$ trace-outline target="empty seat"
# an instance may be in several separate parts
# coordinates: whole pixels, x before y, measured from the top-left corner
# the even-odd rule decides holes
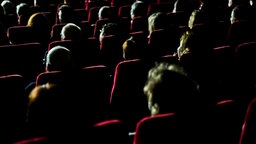
[[[159,144],[174,143],[178,143],[182,141],[180,138],[178,133],[182,133],[182,132],[178,130],[178,124],[176,116],[174,113],[169,113],[165,114],[160,114],[153,117],[152,116],[146,117],[140,120],[137,124],[135,133],[134,140],[133,144],[144,144],[155,143]]]
[[[93,126],[93,132],[92,130],[93,136],[93,143],[97,144],[101,144],[102,142],[106,143],[117,144],[129,144],[129,139],[128,130],[125,124],[121,121],[117,119],[110,119],[112,120],[107,120],[97,123]]]

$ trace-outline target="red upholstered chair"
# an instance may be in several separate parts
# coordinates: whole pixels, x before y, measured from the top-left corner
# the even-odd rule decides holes
[[[178,127],[178,122],[175,114],[173,113],[167,113],[165,114],[161,114],[151,117],[153,116],[146,117],[142,119],[137,123],[134,139],[133,144],[145,144],[154,143],[161,144],[172,143],[176,143],[181,140],[177,137],[179,132]]]
[[[43,59],[46,49],[42,47],[43,46],[39,43],[23,43],[25,44],[6,45],[0,46],[0,75],[15,74],[20,74],[24,77],[26,81],[30,81],[35,78],[38,73],[40,73],[43,69]]]
[[[121,121],[117,119],[110,119],[112,120],[107,120],[97,123],[93,126],[93,142],[96,144],[101,144],[102,142],[106,143],[117,144],[129,144],[129,139],[128,130],[125,124]]]
[[[72,90],[74,98],[78,100],[78,106],[80,103],[81,109],[81,113],[88,113],[84,116],[90,115],[91,117],[87,119],[95,122],[99,122],[105,120],[109,105],[109,97],[111,90],[112,83],[110,75],[109,68],[105,66],[101,65],[91,66],[82,68],[81,70],[65,72],[60,71],[44,72],[40,73],[37,77],[36,81],[36,85],[41,85],[49,82],[54,83],[60,84],[66,86]]]
[[[22,137],[23,132],[26,121],[26,114],[28,98],[25,94],[25,80],[23,76],[18,74],[12,74],[8,75],[0,76],[0,85],[1,89],[0,94],[1,95],[0,102],[0,111],[1,115],[0,126],[1,138],[0,143],[11,143],[16,140],[16,141]]]
[[[256,117],[256,98],[253,98],[249,104],[247,110],[244,121],[243,126],[240,128],[242,129],[241,132],[239,144],[252,144],[256,142],[256,127],[255,123]]]
[[[31,27],[25,26],[12,26],[7,29],[7,37],[8,37],[11,44],[20,44],[24,43],[35,42],[35,40],[32,36],[32,31]]]
[[[114,74],[114,78],[111,95],[110,102],[110,118],[120,119],[122,121],[128,125],[129,131],[134,131],[137,122],[142,118],[148,115],[149,115],[149,110],[147,108],[147,97],[144,95],[143,90],[147,77],[149,69],[155,64],[151,63],[148,63],[139,59],[135,59],[133,60],[129,60],[123,61],[117,64]]]
[[[238,143],[239,141],[241,131],[245,115],[246,109],[241,103],[235,100],[230,99],[226,99],[226,100],[219,101],[213,109],[212,119],[211,119],[213,123],[212,125],[214,129],[213,133],[212,134],[214,138],[213,142],[221,144],[232,143]]]

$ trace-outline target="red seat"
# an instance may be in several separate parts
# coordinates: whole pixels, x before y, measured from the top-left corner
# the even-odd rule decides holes
[[[112,144],[129,144],[129,139],[128,130],[125,124],[119,120],[115,119],[110,119],[112,120],[106,120],[95,124],[93,128],[93,143],[97,144],[101,144],[102,142]]]
[[[94,123],[106,120],[109,102],[109,97],[112,83],[108,67],[101,65],[85,67],[83,69],[74,71],[64,72],[59,71],[45,72],[40,73],[37,77],[36,81],[36,85],[41,85],[47,83],[54,83],[62,85],[66,87],[71,90],[73,98],[77,102],[77,106],[81,107],[81,115],[84,115],[88,121]]]
[[[227,100],[222,100],[217,103],[213,108],[213,112],[211,120],[213,123],[211,124],[214,129],[213,134],[212,132],[213,138],[215,143],[223,144],[230,143],[238,143],[243,123],[246,110],[246,107],[243,106],[241,102],[235,100],[229,99],[225,99]]]
[[[135,17],[131,22],[130,27],[130,32],[137,32],[139,31],[148,32],[148,23],[147,18],[142,16],[137,16],[139,17]]]
[[[255,106],[256,102],[256,98],[253,98],[249,104],[247,110],[244,121],[243,126],[241,128],[241,132],[239,144],[254,144],[256,141],[256,127],[255,123],[256,117],[256,104]]]
[[[1,138],[0,143],[11,143],[20,139],[22,136],[23,129],[25,125],[26,121],[26,114],[28,97],[25,94],[25,79],[22,75],[16,74],[10,74],[12,75],[8,75],[0,76],[0,85],[1,89],[0,94],[1,95],[0,102],[1,123],[0,124],[1,129],[0,130],[1,134]]]
[[[91,24],[95,24],[95,23],[98,19],[98,12],[101,7],[99,6],[95,7],[93,7],[89,9],[88,16],[88,20]]]
[[[159,3],[153,3],[149,4],[147,14],[147,16],[149,16],[154,13],[156,12],[160,12],[167,13],[172,11],[174,4],[174,2],[161,2]]]
[[[51,33],[51,41],[61,40],[61,34],[60,36],[61,32],[61,31],[63,27],[65,24],[55,24],[52,26]]]
[[[172,143],[176,143],[179,141],[181,141],[180,137],[177,137],[179,132],[178,127],[178,122],[175,114],[173,113],[167,113],[165,114],[160,114],[153,117],[152,116],[146,117],[142,119],[137,123],[134,140],[133,144],[145,144],[154,143],[161,144]]]
[[[44,70],[43,65],[43,60],[46,49],[39,43],[24,43],[26,44],[6,45],[0,46],[0,75],[13,74],[21,74],[26,80],[30,82],[31,80],[35,78],[35,76],[43,70]]]
[[[122,5],[124,6],[120,6],[118,10],[118,17],[126,17],[130,18],[131,16],[130,15],[131,5]]]
[[[148,115],[149,115],[149,110],[147,108],[147,98],[143,91],[144,86],[147,79],[148,72],[149,70],[153,65],[152,63],[143,61],[138,59],[133,59],[135,60],[129,60],[123,61],[117,64],[114,75],[114,79],[112,89],[110,101],[110,117],[113,118],[122,120],[122,121],[128,125],[129,131],[134,131],[136,123],[142,118]]]
[[[36,42],[34,38],[33,37],[32,28],[27,26],[12,26],[7,29],[7,36],[11,44],[19,44],[32,42]]]

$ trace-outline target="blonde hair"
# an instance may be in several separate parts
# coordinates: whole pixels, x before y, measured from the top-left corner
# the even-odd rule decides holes
[[[46,15],[42,12],[37,12],[39,13],[35,13],[31,15],[28,21],[27,26],[34,27],[42,28],[46,26],[49,27],[49,21]]]

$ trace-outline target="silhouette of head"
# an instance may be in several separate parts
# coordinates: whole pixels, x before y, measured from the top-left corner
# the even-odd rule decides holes
[[[99,9],[98,14],[98,19],[111,18],[111,11],[110,6],[103,6]]]
[[[61,5],[58,10],[58,17],[59,23],[64,23],[73,22],[74,15],[73,10],[73,8],[71,6],[67,5],[63,4],[65,5]]]
[[[160,29],[164,29],[167,28],[167,21],[166,23],[167,18],[166,14],[161,12],[157,12],[152,14],[148,17],[148,30],[150,35],[154,30]]]
[[[183,109],[193,108],[189,106],[194,103],[193,102],[197,101],[199,97],[199,91],[198,86],[189,76],[184,69],[184,68],[179,65],[173,64],[163,63],[159,63],[159,64],[152,68],[149,72],[148,76],[148,80],[144,88],[144,93],[147,95],[148,99],[148,105],[150,112],[151,110],[151,115],[155,115],[161,113],[175,112],[180,111]]]
[[[234,7],[231,12],[230,20],[231,24],[239,20],[249,20],[251,12],[250,14],[249,8],[242,5],[238,5]]]
[[[3,0],[1,4],[1,5],[3,8],[6,15],[10,14],[14,14],[15,12],[15,6],[12,1],[8,0]]]
[[[61,71],[70,70],[72,68],[72,64],[71,51],[66,48],[62,46],[56,46],[52,48],[48,51],[48,52],[46,56],[46,71]]]
[[[147,5],[142,1],[135,1],[131,6],[130,15],[132,20],[134,17],[141,16],[145,16],[146,14],[147,9]]]
[[[63,27],[61,31],[61,39],[64,40],[79,40],[81,37],[81,32],[82,34],[81,29],[81,28],[75,24],[73,23],[68,23],[64,26]]]
[[[101,42],[103,37],[106,35],[116,35],[120,32],[119,29],[118,24],[116,23],[108,23],[104,25],[103,26],[101,30],[100,29],[99,41]]]

